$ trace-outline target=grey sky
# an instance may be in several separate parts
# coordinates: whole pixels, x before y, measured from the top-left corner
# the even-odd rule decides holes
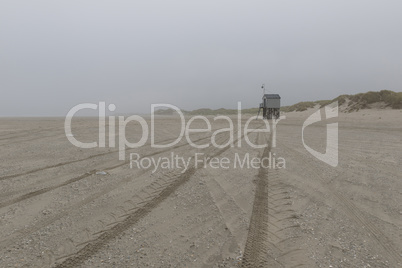
[[[118,112],[142,113],[149,112],[151,103],[169,103],[188,110],[199,108],[235,108],[240,100],[244,108],[257,107],[262,94],[260,87],[264,82],[269,92],[280,93],[284,105],[306,100],[330,99],[342,94],[385,89],[401,91],[402,79],[402,29],[402,1],[318,1],[183,1],[102,1],[98,0],[72,1],[27,1],[1,0],[0,5],[0,116],[46,115],[63,116],[72,107],[80,103],[104,101],[116,104]]]

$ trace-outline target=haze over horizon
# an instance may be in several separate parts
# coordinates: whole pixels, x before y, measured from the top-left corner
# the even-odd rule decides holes
[[[74,106],[81,103],[105,101],[117,105],[116,113],[149,113],[151,103],[169,103],[186,110],[202,108],[236,108],[239,100],[244,108],[258,107],[262,95],[261,84],[265,84],[268,92],[281,94],[283,105],[290,105],[301,101],[331,99],[339,95],[382,90],[402,91],[402,36],[400,32],[402,1],[335,1],[331,2],[313,1],[198,1],[94,1],[0,1],[0,86],[2,94],[0,101],[0,116],[64,116]]]

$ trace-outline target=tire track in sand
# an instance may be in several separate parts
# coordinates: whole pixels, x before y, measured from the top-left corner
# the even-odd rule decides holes
[[[194,157],[193,157],[191,166],[185,173],[181,174],[176,178],[168,178],[168,180],[163,180],[158,188],[152,187],[147,191],[142,191],[146,193],[146,197],[137,197],[141,201],[135,204],[132,208],[125,210],[126,213],[116,218],[123,218],[104,227],[109,227],[97,232],[99,236],[88,242],[80,243],[86,245],[76,252],[60,258],[56,261],[61,261],[54,267],[76,267],[80,265],[97,252],[118,235],[122,233],[135,224],[141,219],[147,215],[156,207],[174,192],[183,184],[187,182],[196,172],[200,168],[194,164]],[[214,157],[218,156],[230,148],[232,147],[230,145],[215,152],[210,154],[207,163]],[[240,138],[241,139],[244,137],[244,133]],[[238,140],[237,138],[234,142]]]
[[[54,190],[72,183],[74,183],[95,174],[97,170],[92,170],[81,175],[70,179],[59,184],[49,187],[47,187],[24,194],[18,197],[2,203],[0,203],[0,208],[6,207],[11,205],[33,197],[44,194],[50,191]],[[191,145],[187,143],[179,145],[152,153],[142,156],[141,158],[154,156],[159,154],[186,146]],[[129,161],[125,161],[119,164],[103,168],[104,171],[109,171],[120,167],[127,164]],[[210,136],[193,141],[198,142],[210,138]]]
[[[44,167],[33,169],[25,172],[14,174],[7,175],[3,176],[0,177],[0,181],[3,180],[14,178],[38,172],[49,169],[63,166],[88,160],[101,156],[117,153],[120,150],[113,150],[115,151],[110,151],[102,153],[89,156],[85,158],[74,160],[67,161],[59,163],[53,165],[49,165]],[[175,141],[177,138],[178,137],[172,138],[171,138],[160,141],[157,142],[159,143],[166,143]],[[126,150],[127,152],[132,150],[134,149],[130,149],[130,148]],[[150,144],[146,144],[145,146],[151,146]],[[196,140],[192,142],[197,142],[200,140]],[[210,131],[214,131],[217,129],[214,129]],[[207,137],[211,138],[210,136]]]
[[[321,179],[321,175],[317,173],[317,171],[310,167],[310,171],[314,173],[318,179],[320,177],[320,182],[324,185],[323,189],[328,189],[327,193],[332,195],[344,206],[338,206],[339,210],[343,211],[349,218],[359,225],[364,226],[364,228],[369,234],[369,238],[374,240],[382,247],[384,255],[388,256],[389,259],[396,265],[402,265],[402,256],[399,249],[397,249],[393,242],[387,238],[387,236],[367,218],[361,210],[343,194],[336,189],[334,187],[330,182],[327,182]],[[304,155],[300,152],[292,148],[292,147],[281,144],[289,150],[294,151],[302,156],[298,158],[303,162],[305,166],[312,166],[303,157]]]
[[[62,210],[58,213],[44,220],[39,221],[32,226],[28,227],[28,228],[16,231],[15,233],[6,239],[0,242],[0,248],[7,248],[15,242],[32,233],[41,229],[46,226],[51,224],[56,221],[66,216],[71,212],[114,190],[119,187],[132,180],[133,178],[129,177],[117,182],[113,183],[112,185],[108,185],[104,186],[101,190],[87,197],[76,204]],[[58,186],[41,189],[14,199],[14,201],[9,204],[3,203],[0,207],[13,204],[32,197],[36,196],[77,181],[92,175],[96,172],[92,171],[84,174],[80,176],[67,181]],[[186,143],[162,150],[146,155],[141,157],[148,157],[163,153],[171,150],[190,145],[191,144]],[[109,171],[127,164],[127,162],[101,169],[104,170]],[[211,136],[209,136],[193,141],[198,142],[207,139],[211,138]],[[141,176],[147,172],[147,170],[142,170],[136,176]]]
[[[268,168],[261,165],[257,176],[256,189],[252,213],[245,248],[240,267],[312,267],[304,249],[300,248],[301,241],[301,237],[295,236],[295,228],[301,228],[294,220],[298,217],[291,208],[292,204],[288,189],[290,187],[281,181],[278,168],[274,166]],[[264,148],[261,159],[269,157],[271,150],[271,136],[268,143],[268,147]]]
[[[0,181],[3,180],[9,179],[22,176],[27,175],[45,170],[49,169],[63,166],[88,160],[101,156],[112,154],[113,154],[119,151],[117,150],[113,150],[115,151],[110,151],[102,153],[89,156],[85,158],[57,163],[57,164],[50,165],[43,167],[34,169],[24,172],[15,174],[7,175],[0,177]],[[178,138],[174,138],[170,139],[166,139],[158,142],[162,143],[169,142],[176,140]],[[147,144],[148,147],[151,144]],[[129,151],[133,149],[131,149],[126,150]]]
[[[266,243],[266,239],[268,232],[268,182],[267,177],[268,173],[267,169],[261,167],[259,170],[251,218],[243,257],[241,267],[266,267],[268,264],[268,253],[267,255],[268,248]],[[261,158],[268,156],[271,149],[271,142],[270,140],[268,146],[264,148]]]

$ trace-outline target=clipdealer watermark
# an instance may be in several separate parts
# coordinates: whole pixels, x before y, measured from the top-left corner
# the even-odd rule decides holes
[[[269,152],[269,156],[260,158],[261,157],[251,157],[249,153],[242,155],[236,152],[233,159],[226,157],[211,157],[207,156],[203,153],[195,153],[194,156],[184,157],[171,152],[169,157],[141,157],[141,155],[137,153],[130,153],[130,169],[152,169],[152,173],[154,173],[158,170],[163,169],[176,169],[181,170],[181,173],[185,173],[190,167],[194,166],[196,169],[201,168],[224,169],[239,168],[243,169],[276,168],[281,169],[286,167],[286,160],[282,157],[276,157],[276,154]]]
[[[67,139],[75,146],[83,149],[94,148],[114,148],[118,147],[119,160],[125,161],[128,149],[139,148],[147,144],[152,148],[172,148],[184,138],[191,147],[198,149],[204,149],[212,146],[216,148],[236,147],[241,148],[244,142],[252,148],[259,149],[267,147],[269,143],[257,144],[251,142],[248,135],[252,132],[260,132],[271,133],[271,147],[276,148],[277,124],[286,117],[281,115],[278,119],[262,120],[263,126],[257,129],[252,129],[250,123],[257,119],[257,116],[250,116],[243,126],[242,121],[241,102],[238,102],[237,116],[235,118],[223,115],[219,115],[212,118],[200,115],[187,118],[179,108],[170,104],[151,104],[151,119],[147,121],[139,115],[123,116],[106,116],[106,102],[99,102],[98,104],[86,103],[75,105],[66,115],[64,127]],[[231,168],[258,168],[262,167],[273,168],[286,168],[286,163],[284,158],[270,154],[267,159],[252,157],[247,153],[242,156],[235,153],[233,158],[208,158],[208,156],[201,157],[203,153],[196,153],[190,157],[179,156],[171,153],[172,157],[165,157],[151,158],[134,153],[130,153],[130,168],[153,168],[153,173],[159,168],[178,168],[186,172],[192,160],[197,168],[203,162],[203,167],[220,168],[226,169]],[[322,154],[307,146],[304,141],[304,129],[309,125],[322,120],[318,110],[304,122],[302,129],[302,142],[307,151],[320,160],[334,167],[338,166],[338,123],[327,124],[327,144],[326,153]],[[155,140],[155,110],[162,107],[170,109],[176,112],[180,119],[179,127],[181,132],[174,140],[166,144],[158,144]],[[99,123],[98,141],[88,142],[79,141],[72,132],[72,118],[80,111],[86,109],[97,110]],[[129,142],[126,137],[126,127],[131,121],[141,126],[140,139],[136,142]],[[212,133],[209,140],[202,144],[196,144],[191,137],[191,133]],[[334,102],[325,107],[326,118],[338,117],[338,103]],[[227,132],[229,137],[224,144],[217,144],[217,135]],[[228,127],[212,131],[212,126],[216,121],[228,123]],[[192,128],[196,120],[205,122],[206,128]],[[107,109],[112,112],[116,110],[115,104],[109,104]],[[108,121],[108,142],[106,146],[106,121]],[[115,140],[116,135],[118,139],[118,145]],[[115,132],[117,123],[118,133]],[[150,138],[150,144],[147,143]]]
[[[266,120],[262,120],[264,126],[256,130],[251,128],[250,123],[257,119],[257,116],[249,117],[244,125],[242,123],[241,102],[238,102],[238,112],[235,119],[228,116],[220,115],[213,117],[212,119],[205,116],[193,116],[187,119],[179,108],[170,104],[151,104],[151,112],[150,127],[144,118],[138,115],[124,116],[119,116],[116,121],[116,116],[108,116],[109,133],[108,145],[107,147],[112,148],[118,147],[119,155],[119,160],[125,160],[127,147],[129,149],[139,148],[145,145],[150,138],[150,148],[172,148],[184,138],[191,147],[198,149],[204,149],[212,146],[220,149],[228,146],[241,148],[244,142],[253,148],[258,149],[267,147],[269,143],[259,144],[255,144],[251,142],[248,135],[252,132],[256,133],[259,132],[272,133],[272,147],[276,147],[276,127],[278,123],[283,117],[271,121],[272,125]],[[99,104],[88,103],[80,104],[72,108],[66,116],[64,125],[66,136],[71,143],[77,147],[86,149],[91,148],[106,148],[106,102],[99,102]],[[98,141],[88,142],[82,142],[77,139],[72,132],[72,119],[77,112],[86,109],[98,110],[99,126],[99,130]],[[180,129],[180,133],[174,141],[166,144],[159,144],[155,141],[156,133],[155,127],[156,117],[155,113],[156,109],[161,107],[174,110],[180,118],[180,123],[176,126]],[[139,141],[134,143],[127,140],[126,135],[126,127],[131,122],[138,123],[142,128]],[[203,144],[196,144],[191,137],[191,133],[212,133],[209,141]],[[225,132],[229,134],[229,139],[223,144],[217,144],[217,136]],[[228,123],[228,127],[218,129],[213,131],[212,126],[216,121]],[[206,128],[192,128],[196,120],[205,122]],[[110,104],[107,109],[113,112],[116,108],[115,104]],[[115,137],[118,136],[118,145],[115,144]],[[115,133],[116,125],[117,120],[118,134]],[[233,120],[237,121],[236,127]],[[244,141],[241,137],[244,136]]]

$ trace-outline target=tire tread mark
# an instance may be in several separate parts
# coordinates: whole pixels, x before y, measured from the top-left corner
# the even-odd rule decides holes
[[[22,176],[27,175],[45,170],[62,166],[72,164],[102,156],[112,154],[118,152],[118,150],[113,150],[115,151],[110,151],[93,155],[80,159],[57,163],[57,164],[50,165],[43,167],[34,169],[24,172],[16,174],[7,175],[0,177],[0,181],[3,180],[9,179]],[[159,142],[166,142],[170,141],[175,140],[174,138],[172,139],[167,139]]]
[[[129,228],[151,212],[155,208],[168,197],[179,188],[179,187],[190,179],[200,167],[196,168],[194,163],[187,171],[181,174],[159,193],[143,205],[130,214],[124,219],[109,229],[107,229],[100,231],[101,235],[90,242],[73,255],[67,258],[62,257],[59,259],[65,259],[61,262],[54,266],[60,268],[67,267],[76,267],[84,262],[90,257],[96,253],[105,245],[115,237]],[[208,162],[213,158],[218,156],[230,148],[230,145],[219,150],[206,161]],[[243,138],[243,134],[240,138]]]
[[[74,178],[68,180],[55,186],[47,187],[24,194],[18,197],[2,203],[0,203],[0,208],[6,207],[16,203],[48,192],[78,181],[90,176],[96,173],[96,170],[92,170]],[[125,161],[122,163],[105,168],[103,168],[103,170],[108,171],[115,169],[127,164],[129,162]],[[147,155],[141,156],[144,157],[150,157],[168,151],[170,151],[172,148],[163,150],[159,151]],[[189,144],[182,144],[174,147],[173,148],[176,149],[187,145]],[[211,137],[205,137],[195,141],[200,141]]]
[[[268,231],[268,181],[267,177],[268,173],[266,169],[261,166],[259,170],[254,199],[252,212],[250,222],[243,258],[241,263],[241,267],[266,267],[268,262],[268,250],[266,241],[266,235]],[[264,148],[261,158],[268,156],[271,148],[271,142],[269,142],[268,146]]]
[[[128,182],[133,179],[129,177],[119,182],[112,185],[108,185],[98,192],[82,200],[76,204],[68,208],[64,209],[57,214],[46,219],[38,222],[34,225],[25,229],[18,230],[15,234],[8,238],[4,240],[0,241],[0,249],[8,247],[19,239],[20,239],[31,233],[32,233],[66,216],[72,211],[77,209],[110,192],[118,187],[123,184]],[[44,188],[31,193],[26,194],[24,198],[16,198],[19,200],[14,200],[3,206],[10,205],[32,197],[49,191],[49,188]],[[168,181],[165,181],[166,177],[161,178],[166,183],[163,185],[170,185],[172,178],[168,175]],[[103,169],[109,171],[115,168],[117,168],[125,164],[125,163]],[[141,200],[139,203],[146,203],[146,201],[137,194],[137,198]],[[165,152],[168,150],[163,150],[163,152],[161,151],[150,154],[149,156]],[[142,176],[146,171],[143,170],[138,176]],[[211,137],[207,137],[194,141],[196,142]],[[184,146],[189,144],[178,145],[173,148],[178,148],[178,146]],[[74,181],[78,181],[80,177],[76,177]],[[54,187],[52,190],[60,187]],[[86,173],[80,176],[86,175]]]
[[[344,205],[343,210],[349,217],[357,223],[365,226],[368,232],[371,233],[374,238],[381,246],[384,250],[384,253],[391,259],[395,261],[398,265],[402,265],[402,257],[400,252],[396,249],[394,244],[374,225],[367,219],[359,208],[358,208],[341,193],[334,190],[330,192]],[[296,150],[291,147],[284,145],[287,148],[300,154],[300,152]],[[314,173],[315,173],[318,178],[320,178],[319,174],[313,169],[309,169]],[[304,158],[300,158],[307,166],[307,162]],[[326,186],[332,188],[330,184],[329,184],[324,181],[321,182],[328,184]]]

